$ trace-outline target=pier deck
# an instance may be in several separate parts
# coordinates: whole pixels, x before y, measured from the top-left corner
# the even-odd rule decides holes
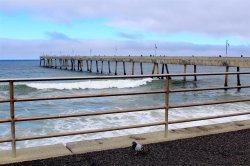
[[[126,68],[126,63],[132,63],[131,75],[135,75],[135,64],[138,63],[140,64],[140,74],[142,75],[144,74],[143,67],[143,63],[151,63],[153,67],[152,68],[152,74],[166,74],[164,73],[171,74],[168,68],[168,64],[183,65],[184,69],[183,73],[186,74],[187,72],[187,65],[193,65],[193,73],[197,73],[197,66],[225,66],[225,72],[229,72],[229,67],[236,67],[236,71],[240,73],[240,67],[250,67],[250,58],[242,57],[196,57],[192,56],[192,57],[185,56],[181,57],[165,56],[40,56],[40,66],[51,68],[64,69],[68,70],[69,69],[73,71],[75,70],[80,71],[84,71],[84,64],[86,69],[85,71],[90,72],[94,72],[93,65],[92,65],[94,60],[96,63],[96,73],[104,74],[104,61],[107,65],[108,73],[111,74],[112,72],[110,62],[114,62],[115,64],[114,75],[118,75],[117,67],[118,69],[118,63],[122,63],[123,71],[122,75],[127,75]],[[225,75],[225,81],[224,86],[228,86],[228,75]],[[237,75],[237,85],[239,86],[241,85],[240,81],[240,77],[241,76]],[[197,76],[194,76],[194,81],[197,81]],[[186,76],[183,76],[183,80],[186,81]],[[100,62],[101,66],[97,64]],[[161,66],[161,72],[160,69],[160,64]]]
[[[220,66],[241,67],[250,67],[250,58],[246,57],[194,57],[182,56],[184,57],[179,56],[175,57],[169,56],[156,56],[158,57],[152,56],[101,56],[41,56],[40,59],[49,61],[50,60],[71,60],[88,61],[92,60],[93,61],[100,61],[121,62],[125,62],[146,63],[155,63],[168,64],[189,65],[211,66]]]

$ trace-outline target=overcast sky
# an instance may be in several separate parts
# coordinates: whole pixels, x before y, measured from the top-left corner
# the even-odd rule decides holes
[[[107,0],[103,1],[99,0],[0,0],[0,59],[37,59],[40,55],[45,54],[61,55],[62,54],[73,55],[77,54],[84,55],[89,55],[91,50],[93,55],[114,55],[116,50],[118,55],[147,55],[154,54],[155,43],[157,47],[157,55],[168,55],[172,56],[177,55],[188,56],[192,55],[199,56],[216,56],[220,55],[225,56],[225,44],[227,39],[229,41],[228,56],[250,56],[250,0],[229,0],[225,1],[213,0],[129,0],[124,1],[114,0]]]

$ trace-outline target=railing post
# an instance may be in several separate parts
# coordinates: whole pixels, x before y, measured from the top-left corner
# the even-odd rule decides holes
[[[14,82],[12,81],[9,82],[10,102],[10,108],[11,124],[11,130],[12,146],[12,156],[15,157],[16,157],[16,142],[15,138],[16,140],[15,135],[15,120],[14,105]]]
[[[169,101],[169,76],[167,76],[166,79],[166,86],[165,101],[165,137],[167,137],[168,133],[168,115]]]

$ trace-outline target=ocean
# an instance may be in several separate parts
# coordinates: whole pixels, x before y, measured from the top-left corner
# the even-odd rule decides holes
[[[148,107],[155,106],[162,106],[166,103],[164,94],[151,94],[145,95],[110,97],[79,99],[47,101],[25,102],[15,103],[15,113],[16,117],[24,117],[54,115],[61,115],[74,113],[93,112],[98,112],[111,110]],[[98,80],[46,82],[27,82],[15,83],[15,97],[21,98],[36,97],[46,97],[68,95],[78,95],[104,93],[112,93],[138,91],[161,90],[165,89],[165,80],[148,78],[141,79]],[[139,124],[164,121],[164,110],[150,111],[97,116],[47,120],[16,123],[16,137],[24,137],[75,131],[82,131],[86,130]],[[107,63],[104,63],[104,74],[92,73],[86,72],[86,64],[82,72],[76,71],[44,68],[39,66],[39,61],[35,60],[23,61],[0,61],[0,79],[7,78],[61,77],[108,75]],[[250,111],[250,103],[232,103],[226,104],[174,109],[169,109],[169,120],[175,120],[234,113]],[[170,94],[170,104],[179,104],[211,101],[250,98],[250,89],[234,90],[202,91],[196,92],[174,93]],[[100,133],[81,135],[17,142],[17,148],[37,146],[78,141],[92,139],[110,137],[163,130],[163,126],[158,126],[154,127],[150,127]],[[170,89],[194,88],[211,87],[222,87],[224,84],[224,76],[199,76],[197,81],[193,81],[193,77],[187,77],[187,81],[184,82],[182,77],[174,77],[170,82]],[[232,121],[250,119],[250,116],[241,116],[177,124],[169,125],[169,129],[173,129],[194,126],[204,125]],[[208,72],[224,72],[226,67],[204,66],[197,66],[197,72],[203,73]],[[0,139],[10,138],[10,123],[2,123],[0,126]],[[9,111],[9,103],[0,103],[0,118],[8,118],[10,114]],[[0,83],[0,99],[9,98],[9,89],[7,83]],[[170,73],[183,73],[183,65],[168,65]],[[247,85],[250,81],[250,75],[241,75],[241,85]],[[144,74],[150,74],[152,69],[152,64],[143,64]],[[11,143],[1,143],[0,150],[6,150],[11,149]],[[236,76],[229,76],[229,86],[236,86]],[[131,64],[126,64],[126,69],[127,76],[131,71]],[[122,63],[118,65],[118,74],[123,74]],[[139,63],[135,65],[136,74],[140,73]],[[193,66],[188,66],[187,70],[188,74],[193,72]],[[114,73],[114,64],[111,62],[111,69]],[[248,68],[241,68],[241,71],[250,71]],[[236,71],[236,68],[231,67],[229,71]],[[93,71],[95,71],[95,63],[93,63]]]

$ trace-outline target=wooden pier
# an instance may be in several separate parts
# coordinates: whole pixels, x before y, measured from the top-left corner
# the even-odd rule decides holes
[[[131,63],[132,68],[131,75],[135,75],[135,63],[138,63],[140,66],[140,74],[143,75],[143,63],[152,63],[152,74],[165,74],[165,73],[169,74],[168,64],[175,64],[184,66],[184,74],[186,74],[188,65],[193,65],[193,73],[197,73],[197,66],[225,66],[225,72],[229,72],[229,67],[236,67],[236,71],[239,72],[241,67],[250,67],[250,58],[240,57],[236,58],[236,57],[186,57],[156,56],[158,57],[152,56],[40,56],[40,66],[51,68],[65,69],[81,71],[95,72],[100,73],[104,73],[103,66],[105,61],[108,66],[108,74],[112,73],[110,65],[110,61],[115,63],[115,68],[113,72],[116,76],[118,74],[117,69],[119,64],[122,64],[123,68],[123,75],[127,75],[126,68],[126,63]],[[225,75],[225,81],[224,86],[228,86],[228,75]],[[241,76],[237,75],[237,85],[240,86],[240,77]],[[93,65],[94,61],[96,64],[96,70],[93,69]],[[101,69],[99,69],[98,63],[101,63]],[[182,80],[186,81],[186,76],[184,76]],[[194,80],[196,81],[198,77],[194,76]],[[84,71],[84,65],[86,66]],[[161,72],[159,71],[161,66]]]

